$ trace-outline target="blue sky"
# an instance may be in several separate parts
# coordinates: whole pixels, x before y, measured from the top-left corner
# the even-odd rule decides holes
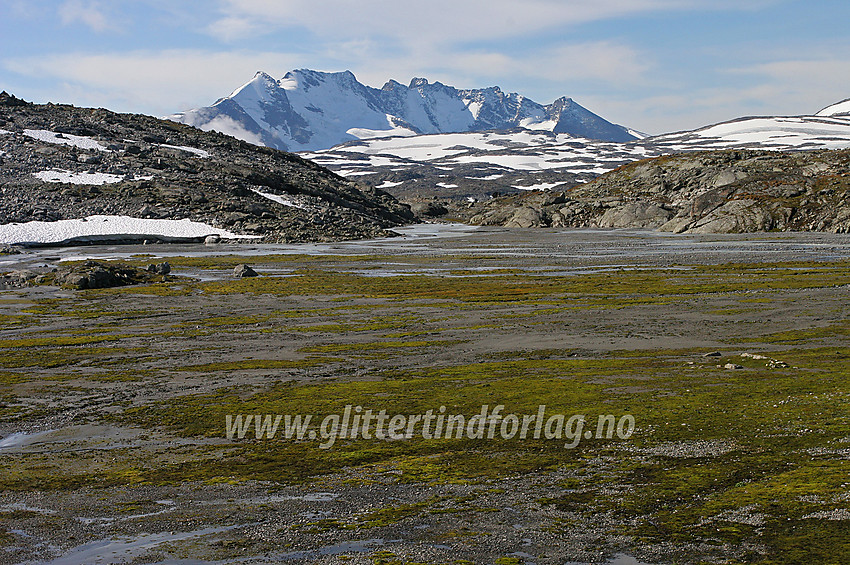
[[[417,75],[465,89],[495,85],[545,103],[566,95],[609,120],[653,134],[690,128],[747,115],[789,115],[814,113],[825,106],[850,97],[850,3],[846,0],[521,0],[55,0],[0,0],[0,88],[32,101],[106,107],[118,111],[161,115],[209,104],[251,79],[257,69],[278,77],[297,67],[329,71],[352,70],[360,81],[379,88],[390,77],[404,84]]]

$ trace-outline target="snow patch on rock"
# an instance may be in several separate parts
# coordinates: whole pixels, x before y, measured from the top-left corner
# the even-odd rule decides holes
[[[252,191],[265,198],[280,204],[291,207],[303,209],[306,209],[306,207],[294,201],[281,196],[270,193],[263,192],[256,189],[252,189]]]
[[[34,173],[33,176],[45,182],[56,183],[62,183],[82,185],[100,185],[117,183],[125,180],[124,176],[105,173],[74,172],[60,169],[53,169]]]
[[[24,129],[24,135],[43,142],[47,143],[65,145],[87,150],[94,150],[108,152],[108,149],[95,140],[89,137],[79,136],[54,132],[47,130],[40,130]]]
[[[512,188],[519,190],[533,191],[536,190],[550,190],[556,187],[568,183],[564,182],[555,182],[553,183],[540,183],[528,186],[516,185],[512,185]]]
[[[36,221],[0,225],[0,242],[11,244],[55,244],[75,239],[96,238],[100,236],[157,236],[169,238],[200,238],[210,235],[215,235],[227,239],[253,239],[261,236],[243,235],[237,234],[202,223],[184,219],[179,220],[145,219],[122,216],[95,215],[84,218],[50,222]]]
[[[195,155],[201,158],[210,158],[210,153],[204,150],[192,147],[184,146],[178,146],[165,144],[161,144],[160,147],[179,150],[187,152]]]
[[[850,116],[850,99],[847,99],[827,107],[818,112],[815,116],[829,116],[846,115]]]

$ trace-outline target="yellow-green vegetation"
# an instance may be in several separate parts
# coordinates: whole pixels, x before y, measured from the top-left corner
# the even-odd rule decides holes
[[[570,276],[506,275],[487,277],[446,277],[419,275],[398,277],[367,277],[353,274],[302,269],[295,271],[298,276],[282,278],[266,277],[226,282],[214,282],[202,285],[203,292],[218,294],[243,293],[267,293],[279,295],[326,294],[345,294],[393,299],[451,299],[467,302],[513,302],[532,301],[555,295],[610,296],[621,298],[637,295],[669,297],[690,294],[747,292],[758,290],[811,288],[850,284],[850,270],[847,264],[810,265],[789,263],[774,266],[748,265],[697,266],[687,271],[667,270],[609,272]]]
[[[13,327],[17,326],[26,325],[30,321],[30,317],[25,315],[10,315],[0,314],[0,327]]]
[[[381,550],[368,555],[373,565],[449,565],[448,563],[442,562],[435,562],[431,561],[427,562],[411,561],[399,557],[391,551]],[[471,562],[460,560],[454,560],[451,565],[459,565],[467,563],[471,564]]]
[[[250,263],[255,264],[259,263],[272,265],[287,264],[356,264],[367,262],[375,262],[379,263],[398,259],[392,256],[382,255],[317,255],[291,254],[271,254],[262,256],[248,257],[241,255],[215,255],[203,257],[170,257],[164,258],[173,267],[197,268],[206,269],[231,269],[240,264]],[[142,267],[163,259],[154,259],[149,255],[136,255],[125,261],[112,261],[106,263],[117,263]],[[80,262],[65,262],[69,264],[82,263]]]
[[[516,557],[500,557],[495,560],[495,565],[522,565],[526,561],[522,558]]]
[[[335,344],[319,345],[304,347],[301,351],[309,353],[328,353],[349,352],[369,355],[370,351],[376,350],[408,348],[439,347],[461,343],[459,340],[434,340],[430,341],[422,340],[411,340],[403,341],[394,340],[390,341],[382,341],[354,344]]]
[[[850,284],[850,263],[816,263],[739,264],[696,266],[686,269],[624,270],[566,276],[555,276],[520,274],[501,274],[485,277],[447,277],[423,275],[388,277],[371,277],[337,271],[303,267],[296,269],[291,277],[265,277],[203,283],[179,281],[171,283],[87,292],[91,296],[100,295],[140,293],[162,296],[181,296],[198,292],[217,295],[240,294],[267,294],[279,296],[342,295],[408,301],[427,300],[455,300],[465,303],[487,304],[491,303],[534,304],[555,297],[579,299],[574,304],[579,307],[642,303],[669,303],[675,296],[726,293],[746,293],[770,290],[816,288]]]

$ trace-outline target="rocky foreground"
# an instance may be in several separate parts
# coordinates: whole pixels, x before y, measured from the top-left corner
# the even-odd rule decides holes
[[[0,224],[83,218],[94,215],[111,215],[158,219],[190,219],[235,233],[262,236],[262,241],[271,242],[338,240],[386,235],[385,229],[413,221],[413,213],[385,192],[348,181],[315,164],[291,154],[242,142],[232,137],[150,117],[62,105],[34,105],[4,93],[0,97],[0,188],[2,192]]]
[[[643,160],[623,166],[592,181],[561,192],[538,192],[492,199],[455,211],[456,215],[474,224],[512,227],[647,228],[676,233],[741,233],[761,231],[828,231],[836,233],[850,233],[850,150],[799,152],[782,152],[747,150],[726,150],[682,154]]]

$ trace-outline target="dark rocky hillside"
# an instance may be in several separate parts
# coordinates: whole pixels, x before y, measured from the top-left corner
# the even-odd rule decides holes
[[[386,229],[414,220],[411,211],[385,192],[351,182],[311,162],[291,154],[246,143],[232,137],[150,117],[62,105],[29,104],[5,93],[0,94],[0,189],[2,193],[0,224],[80,218],[100,214],[162,219],[190,219],[240,234],[262,235],[265,242],[338,240],[386,235]]]
[[[850,150],[787,152],[744,150],[727,150],[680,154],[648,159],[625,165],[594,180],[562,192],[540,192],[497,198],[455,211],[457,215],[475,224],[515,227],[550,227],[650,228],[679,233],[738,233],[760,231],[827,231],[839,233],[850,233]]]

